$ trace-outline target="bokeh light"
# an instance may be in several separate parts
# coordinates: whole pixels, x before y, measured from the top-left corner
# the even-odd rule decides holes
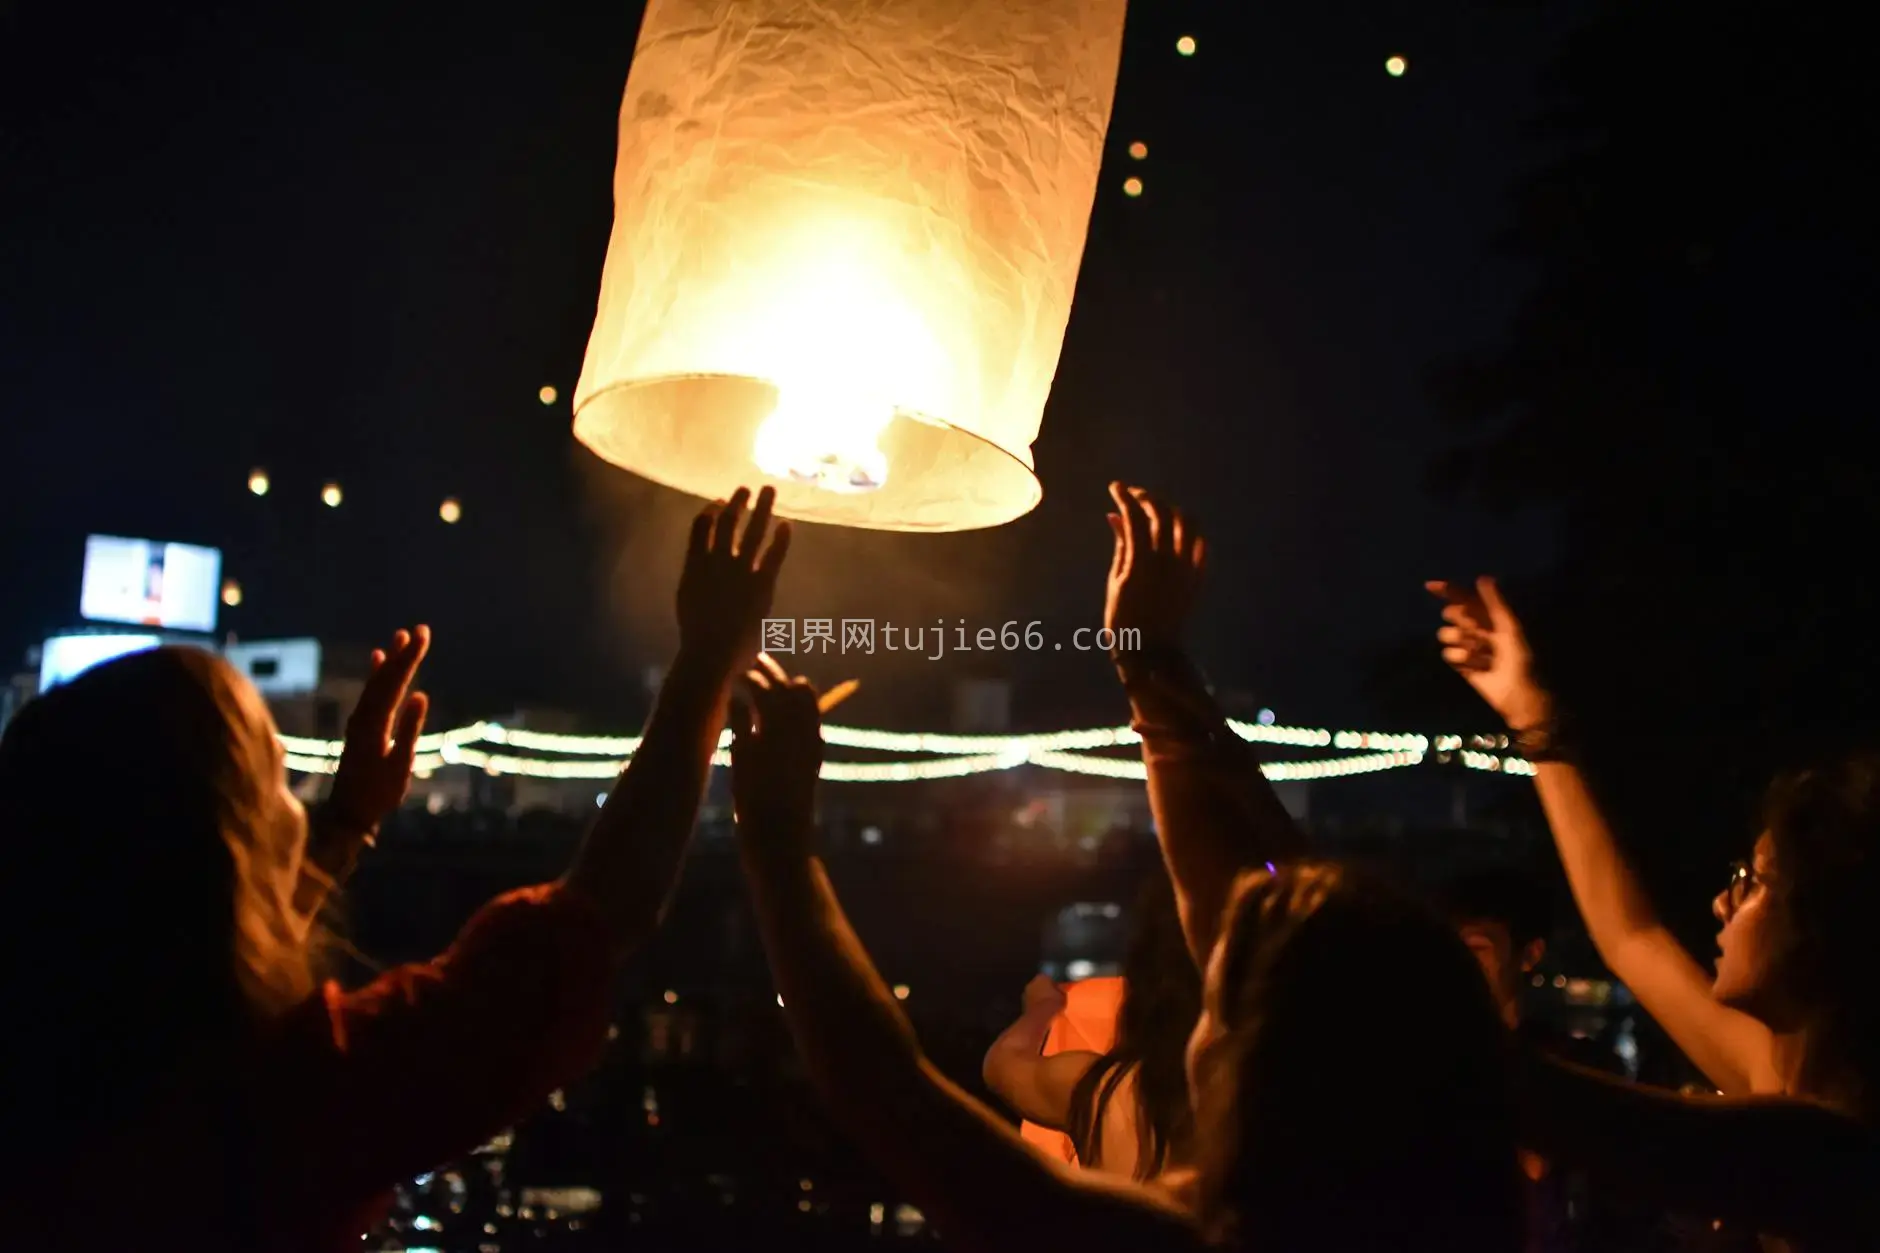
[[[1402,77],[1407,69],[1407,59],[1399,55],[1393,55],[1386,60],[1386,72],[1393,77]]]
[[[1123,187],[1124,194],[1132,198],[1141,196],[1144,188],[1142,179],[1134,177],[1124,180]]]
[[[237,607],[242,603],[243,597],[242,589],[239,583],[231,578],[224,582],[221,592],[221,599],[223,604],[229,607]]]
[[[442,521],[448,524],[453,524],[459,521],[462,515],[462,509],[460,503],[455,497],[444,499],[439,508],[439,515]]]
[[[1176,49],[1179,54],[1185,57],[1193,56],[1196,51],[1196,41],[1192,36],[1184,35],[1177,40]]]
[[[328,507],[336,508],[342,503],[343,494],[339,485],[335,482],[329,482],[322,488],[321,499]]]
[[[248,488],[253,495],[260,496],[265,496],[271,488],[270,480],[265,470],[257,468],[251,471],[247,481]]]
[[[1137,141],[1130,144],[1127,150],[1130,157],[1137,160],[1146,159],[1149,150],[1145,142]]]
[[[553,385],[544,385],[537,394],[541,403],[546,406],[554,404],[558,397],[558,390]]]

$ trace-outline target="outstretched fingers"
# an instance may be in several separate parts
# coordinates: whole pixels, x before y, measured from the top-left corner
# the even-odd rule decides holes
[[[790,547],[794,529],[788,520],[778,520],[768,546],[756,566],[757,573],[768,587],[774,586]]]
[[[1138,557],[1153,550],[1152,524],[1140,495],[1140,489],[1126,488],[1120,483],[1114,483],[1110,489],[1123,519],[1126,538],[1126,564],[1132,566]]]
[[[739,487],[722,506],[714,522],[710,549],[719,556],[731,556],[734,552],[734,540],[747,503],[750,499],[749,488]]]
[[[392,756],[402,762],[407,771],[411,770],[428,713],[429,702],[428,695],[421,691],[414,691],[407,696],[399,710],[392,746]]]
[[[774,487],[766,486],[757,493],[754,506],[742,533],[736,555],[739,562],[747,568],[755,570],[759,567],[768,530],[771,524],[776,495]]]

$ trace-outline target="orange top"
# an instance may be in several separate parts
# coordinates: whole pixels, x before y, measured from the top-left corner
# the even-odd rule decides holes
[[[393,1185],[463,1155],[538,1108],[551,1092],[592,1068],[606,1044],[611,979],[610,936],[596,909],[582,899],[547,886],[518,890],[490,902],[468,922],[450,949],[432,961],[394,969],[355,993],[330,984],[283,1019],[257,1051],[248,1077],[181,1087],[138,1125],[99,1144],[27,1218],[50,1226],[43,1249],[193,1248],[221,1253],[356,1253],[361,1235],[385,1213]]]
[[[1121,977],[1105,976],[1076,982],[1066,987],[1067,1005],[1053,1021],[1041,1054],[1048,1057],[1066,1051],[1108,1052],[1114,1043],[1117,1019],[1123,998],[1124,981]],[[1076,1165],[1079,1159],[1069,1136],[1027,1121],[1020,1126],[1022,1137],[1048,1154]]]

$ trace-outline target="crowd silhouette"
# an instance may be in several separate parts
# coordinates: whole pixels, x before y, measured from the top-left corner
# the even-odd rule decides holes
[[[986,1052],[987,1086],[1046,1135],[1023,1134],[935,1067],[848,921],[818,852],[819,692],[757,647],[791,537],[768,489],[708,505],[693,522],[675,602],[682,640],[636,752],[560,879],[490,900],[444,953],[346,990],[330,979],[321,915],[405,792],[428,701],[415,682],[431,641],[424,626],[398,631],[375,660],[328,797],[310,814],[293,795],[269,711],[247,681],[208,651],[166,647],[109,662],[28,704],[0,737],[0,824],[21,890],[1,915],[19,1051],[0,1082],[8,1128],[35,1151],[0,1192],[8,1234],[30,1249],[332,1250],[355,1247],[399,1182],[467,1153],[593,1066],[605,1042],[614,976],[657,930],[682,868],[722,727],[731,725],[736,840],[763,945],[800,1059],[835,1124],[960,1247],[1027,1251],[1044,1239],[1091,1251],[1218,1246],[1251,1250],[1496,1251],[1597,1247],[1586,1195],[1624,1197],[1635,1213],[1697,1214],[1704,1238],[1809,1250],[1873,1248],[1880,1239],[1880,1141],[1875,1140],[1880,1004],[1863,925],[1880,888],[1880,760],[1834,757],[1771,784],[1760,837],[1715,898],[1720,954],[1714,979],[1656,917],[1579,768],[1572,720],[1538,680],[1521,622],[1493,580],[1438,584],[1441,655],[1493,707],[1528,760],[1578,907],[1602,956],[1718,1089],[1708,1097],[1645,1087],[1576,1064],[1570,1045],[1525,1028],[1515,996],[1544,930],[1504,893],[1456,884],[1435,904],[1359,868],[1318,858],[1219,709],[1183,639],[1207,569],[1207,542],[1193,519],[1143,489],[1114,484],[1105,626],[1143,645],[1112,658],[1141,739],[1165,873],[1144,880],[1124,974],[1073,1031],[1067,990],[1042,977],[1026,989],[1024,1013]],[[111,788],[97,798],[93,747],[135,739],[147,749],[114,759]],[[129,1183],[104,1211],[87,1204],[89,1181],[108,1171]]]

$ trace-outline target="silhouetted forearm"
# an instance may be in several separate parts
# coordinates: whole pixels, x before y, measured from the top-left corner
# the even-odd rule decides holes
[[[336,815],[328,804],[312,807],[308,815],[308,838],[296,887],[294,906],[303,919],[311,919],[320,912],[329,896],[345,884],[355,868],[360,851],[375,834],[375,830],[362,828]]]
[[[1042,1233],[1089,1253],[1145,1249],[1196,1250],[1199,1244],[1181,1216],[1145,1193],[1070,1174],[1063,1164],[1047,1161],[986,1107],[948,1081],[924,1058],[913,1032],[846,919],[819,860],[800,853],[766,851],[762,831],[742,833],[747,876],[770,964],[797,1047],[814,1082],[835,1115],[875,1163],[930,1215],[953,1247],[1032,1253]]]
[[[1141,735],[1150,802],[1163,854],[1176,889],[1185,934],[1199,964],[1205,964],[1219,930],[1221,914],[1234,878],[1243,870],[1299,857],[1304,852],[1304,839],[1265,775],[1251,746],[1233,731],[1209,694],[1198,670],[1183,651],[1166,649],[1152,655],[1124,656],[1118,666],[1132,705],[1132,726]]]
[[[1820,1106],[1780,1097],[1693,1097],[1621,1081],[1527,1050],[1518,1065],[1525,1135],[1534,1149],[1652,1202],[1795,1240],[1859,1238],[1871,1242],[1880,1236],[1880,1141],[1858,1122]]]
[[[658,694],[640,746],[610,794],[568,873],[566,884],[598,904],[613,928],[617,950],[624,952],[638,945],[656,929],[679,874],[724,724],[730,687],[730,667],[720,661],[680,653]]]

